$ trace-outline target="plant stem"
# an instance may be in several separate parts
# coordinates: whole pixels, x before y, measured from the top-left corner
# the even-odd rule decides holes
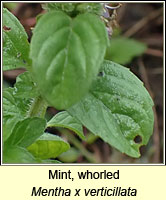
[[[89,152],[76,137],[66,129],[59,129],[61,132],[62,133],[66,135],[69,142],[71,142],[75,147],[79,149],[83,156],[85,156],[86,159],[91,163],[97,163],[97,161],[92,153]]]
[[[46,111],[48,105],[47,104],[44,99],[40,96],[39,96],[35,98],[34,98],[32,103],[30,107],[30,110],[28,112],[27,117],[39,117],[44,118]]]
[[[97,136],[90,132],[87,136],[86,142],[88,143],[86,144],[92,144],[100,137],[98,136]]]

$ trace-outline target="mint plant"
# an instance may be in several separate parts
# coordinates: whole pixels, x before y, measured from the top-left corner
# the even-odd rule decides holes
[[[49,127],[59,127],[68,129],[74,132],[83,140],[86,140],[83,130],[83,126],[112,146],[131,157],[138,158],[140,154],[139,150],[140,146],[147,144],[152,133],[154,120],[152,107],[153,103],[152,99],[140,80],[126,68],[112,61],[104,60],[109,41],[107,30],[105,24],[100,17],[103,11],[103,5],[99,3],[50,3],[43,5],[47,12],[37,17],[37,23],[33,30],[33,35],[30,43],[23,27],[14,15],[4,8],[3,11],[3,70],[12,70],[17,68],[24,67],[27,71],[19,75],[14,86],[3,90],[3,163],[57,163],[56,157],[70,149],[70,144],[60,137],[47,132]],[[51,106],[61,111],[47,122],[45,118],[46,109]],[[135,138],[139,136],[141,139],[140,143],[135,142]]]

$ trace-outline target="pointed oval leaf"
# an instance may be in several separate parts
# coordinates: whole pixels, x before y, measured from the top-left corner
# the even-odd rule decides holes
[[[13,145],[15,145],[23,147],[27,147],[36,141],[43,133],[46,127],[46,120],[41,118],[35,117],[31,118],[27,118],[23,120],[18,122],[15,126],[12,133],[6,142],[7,142],[7,144],[15,146]]]
[[[5,8],[3,8],[3,70],[9,70],[23,67],[27,67],[30,63],[29,54],[29,48],[28,37],[23,27],[15,16],[9,11]]]
[[[99,17],[92,14],[82,14],[73,19],[68,16],[64,13],[59,11],[52,11],[42,16],[39,20],[34,30],[31,43],[30,57],[32,58],[34,78],[40,90],[42,95],[48,102],[51,105],[58,109],[65,109],[80,100],[88,91],[93,78],[98,72],[101,63],[102,63],[107,45],[108,39],[105,27]]]
[[[29,152],[31,152],[34,156],[38,158],[45,159],[55,158],[62,153],[66,151],[70,148],[69,144],[66,142],[61,138],[55,135],[50,134],[48,133],[44,133],[38,140],[27,148]]]
[[[77,104],[72,107],[68,110],[71,115],[75,117],[79,120],[92,132],[100,137],[105,141],[119,150],[125,153],[130,156],[135,157],[140,157],[139,148],[142,145],[146,145],[152,133],[153,129],[154,118],[152,109],[153,103],[152,99],[140,80],[126,68],[125,68],[118,64],[114,63],[110,61],[105,61],[97,79],[93,84],[91,91],[85,98]],[[138,135],[141,139],[140,143],[135,142],[135,139]]]
[[[85,139],[85,136],[84,136],[82,124],[76,119],[70,115],[67,111],[62,111],[64,112],[60,112],[53,117],[47,124],[47,127],[61,127],[66,128],[73,131],[74,132],[82,139]]]

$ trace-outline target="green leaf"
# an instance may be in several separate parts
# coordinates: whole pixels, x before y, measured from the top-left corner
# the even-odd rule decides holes
[[[61,127],[66,128],[73,131],[74,132],[82,139],[85,139],[85,136],[84,136],[82,124],[76,119],[69,114],[68,112],[64,111],[62,112],[60,112],[53,117],[47,124],[47,127]]]
[[[15,95],[18,97],[27,98],[25,99],[30,98],[34,98],[40,95],[39,94],[39,93],[37,89],[36,85],[33,81],[31,77],[31,74],[29,72],[25,72],[21,74],[17,77],[15,85],[14,84],[15,90]]]
[[[41,94],[48,102],[52,106],[58,109],[65,109],[80,100],[88,91],[94,77],[97,74],[104,57],[108,41],[108,38],[105,26],[98,16],[90,14],[82,14],[73,19],[66,15],[64,12],[52,11],[42,16],[39,20],[34,30],[31,43],[30,57],[32,58],[34,78],[41,92]]]
[[[15,16],[9,11],[5,8],[3,8],[3,70],[9,70],[23,67],[27,67],[30,63],[29,56],[29,48],[28,37],[23,27]]]
[[[80,13],[91,13],[101,16],[103,13],[103,7],[102,3],[87,3],[83,2],[85,3],[79,3],[77,7],[76,6],[76,11]]]
[[[14,164],[14,163],[17,164],[30,163],[34,164],[32,163],[37,163],[40,161],[38,160],[30,153],[24,148],[16,146],[6,146],[6,148],[4,148],[3,159],[3,163]]]
[[[11,134],[14,127],[18,121],[20,121],[29,116],[29,114],[33,114],[31,109],[35,102],[39,104],[36,106],[40,106],[41,110],[35,115],[33,116],[38,116],[42,113],[45,108],[45,106],[44,101],[41,101],[39,97],[34,100],[34,98],[38,96],[38,92],[36,86],[33,82],[29,72],[25,72],[17,77],[16,82],[16,83],[13,88],[8,88],[3,90],[3,138],[4,142],[10,135]],[[35,111],[34,106],[33,109]]]
[[[77,2],[71,3],[61,3],[57,2],[59,3],[46,3],[42,5],[42,8],[47,10],[48,11],[62,11],[69,15],[73,17],[81,13],[90,13],[95,14],[101,16],[103,12],[103,8],[102,3],[85,3],[87,2],[81,3],[75,3]]]
[[[118,64],[109,61],[105,61],[102,66],[101,71],[96,81],[94,81],[91,91],[85,98],[75,105],[68,110],[71,115],[75,117],[85,126],[92,132],[102,138],[106,142],[113,146],[122,152],[130,156],[135,157],[140,157],[139,146],[146,145],[152,133],[153,129],[154,118],[152,109],[153,103],[151,98],[147,91],[143,86],[142,82],[133,74],[126,68]],[[134,140],[137,136],[141,137],[142,141],[140,143],[136,143]]]
[[[79,157],[80,155],[81,157],[81,152],[75,148],[73,147],[71,147],[68,151],[63,153],[59,156],[58,155],[58,159],[62,161],[63,162],[67,163],[71,163],[76,162]]]
[[[15,126],[12,133],[6,142],[10,145],[15,146],[15,145],[23,147],[27,147],[36,141],[43,133],[46,127],[46,120],[41,118],[35,117],[31,118],[27,118],[23,120],[18,122]]]
[[[70,148],[69,144],[63,140],[59,137],[58,136],[47,133],[44,133],[37,141],[27,148],[29,152],[30,152],[36,157],[43,159],[55,158],[62,153],[66,151]]]
[[[145,51],[147,47],[146,46],[145,44],[133,39],[121,37],[116,37],[118,38],[112,38],[110,42],[110,46],[107,49],[107,50],[106,54],[105,59],[110,60],[116,62],[120,64],[126,64],[131,62],[134,57],[142,55]]]
[[[24,99],[17,98],[14,94],[14,88],[7,88],[3,90],[3,143],[9,137],[12,132],[13,129],[17,122],[23,120],[26,116],[29,109],[30,102],[29,98],[28,100]]]
[[[48,11],[56,11],[54,10],[58,11],[62,11],[70,15],[71,13],[72,15],[72,11],[73,13],[75,9],[77,4],[79,3],[66,3],[68,4],[64,3],[59,3],[59,2],[57,3],[44,3],[42,6],[42,8],[47,10]]]

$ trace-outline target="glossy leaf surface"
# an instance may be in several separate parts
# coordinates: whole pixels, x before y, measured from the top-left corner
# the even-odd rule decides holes
[[[42,159],[46,159],[55,158],[62,153],[66,151],[70,148],[69,144],[59,137],[58,136],[47,133],[44,133],[37,141],[28,147],[29,152],[31,152],[34,156]]]
[[[62,112],[60,112],[53,117],[47,124],[47,127],[61,127],[66,128],[73,131],[74,132],[82,139],[85,139],[85,136],[84,136],[82,124],[76,119],[69,114],[68,112],[64,111]]]
[[[43,97],[47,100],[49,104],[60,110],[65,109],[80,100],[87,92],[95,75],[97,75],[99,68],[103,60],[108,41],[107,33],[104,25],[98,16],[90,14],[82,14],[73,19],[66,15],[64,12],[53,11],[46,14],[40,18],[34,30],[31,45],[30,57],[32,58],[34,78],[40,90]]]
[[[23,147],[27,147],[36,141],[43,133],[46,127],[46,120],[41,118],[33,117],[35,118],[28,118],[24,120],[20,121],[16,124],[10,137],[8,138],[7,143],[14,146],[15,145]]]
[[[9,11],[5,8],[3,8],[3,70],[9,70],[24,67],[28,66],[30,64],[29,55],[29,48],[28,37],[23,27],[15,16]]]
[[[96,81],[94,81],[93,85],[89,94],[81,101],[69,109],[68,110],[70,114],[78,119],[85,126],[92,132],[102,138],[106,142],[113,146],[122,152],[130,156],[135,157],[140,157],[139,148],[142,145],[146,145],[152,133],[153,129],[153,124],[154,120],[152,108],[153,104],[152,100],[150,96],[140,80],[126,68],[118,64],[114,63],[110,61],[105,61],[102,66],[102,68]],[[134,141],[137,136],[141,137],[141,142],[137,143]]]

